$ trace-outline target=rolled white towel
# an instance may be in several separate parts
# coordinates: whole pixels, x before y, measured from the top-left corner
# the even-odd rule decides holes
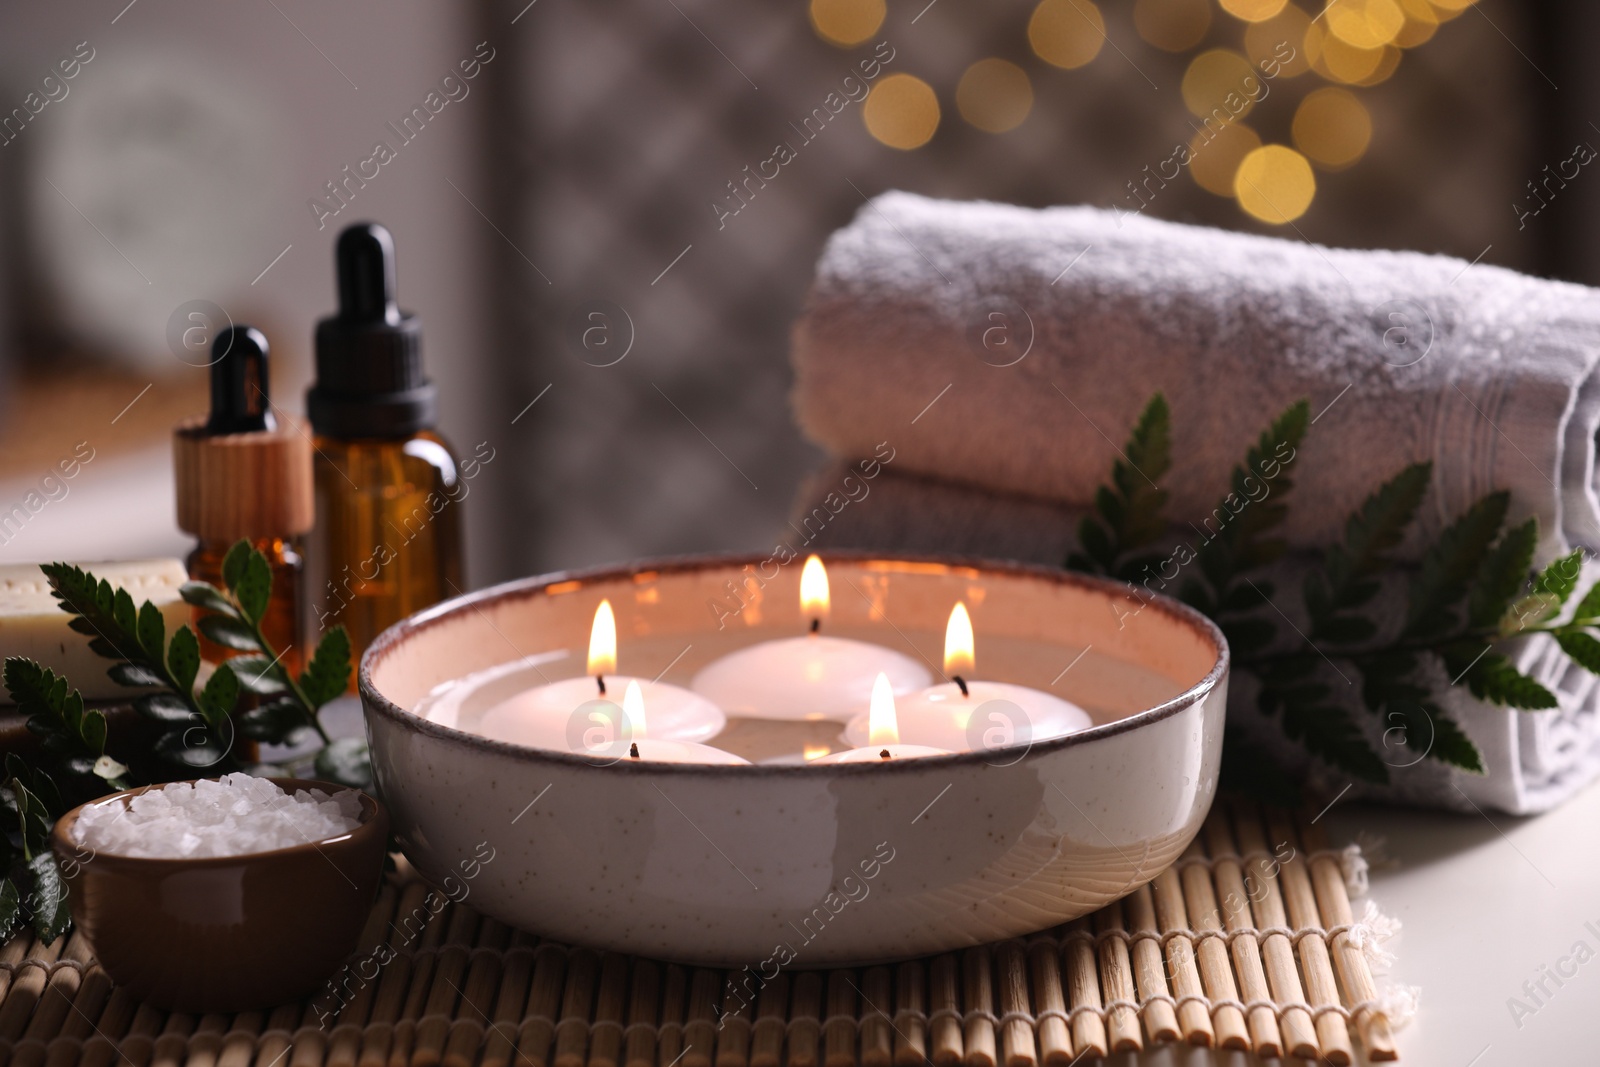
[[[1572,545],[1600,548],[1600,498],[1596,492],[1595,434],[1600,428],[1600,292],[1446,257],[1403,252],[1337,250],[1076,206],[1035,210],[990,203],[956,203],[892,191],[873,200],[829,240],[793,344],[796,413],[806,433],[835,456],[866,454],[885,439],[898,451],[895,468],[1077,506],[1089,505],[1121,443],[1153,392],[1164,391],[1172,407],[1171,518],[1201,522],[1233,465],[1269,420],[1299,398],[1309,398],[1316,425],[1304,444],[1295,480],[1316,490],[1299,494],[1285,534],[1294,546],[1327,546],[1370,491],[1409,462],[1432,460],[1435,485],[1403,554],[1414,557],[1444,524],[1491,490],[1512,490],[1514,519],[1538,516],[1545,560]]]

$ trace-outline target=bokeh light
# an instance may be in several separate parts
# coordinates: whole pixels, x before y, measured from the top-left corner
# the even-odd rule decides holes
[[[936,132],[940,119],[940,109],[934,90],[924,81],[905,72],[886,75],[869,92],[863,104],[862,114],[867,130],[875,139],[888,146],[904,150],[915,149],[927,143]]]
[[[1387,46],[1364,48],[1353,45],[1324,29],[1317,23],[1312,23],[1305,36],[1306,54],[1314,70],[1330,80],[1347,84],[1372,84],[1371,78],[1381,81],[1388,74],[1383,72]],[[1388,73],[1392,73],[1393,67],[1391,63]]]
[[[1364,154],[1371,140],[1372,124],[1370,115],[1364,105],[1347,89],[1330,86],[1311,91],[1298,105],[1292,124],[1292,135],[1296,147],[1314,162],[1330,168],[1338,168],[1352,165]]]
[[[1401,0],[1401,6],[1406,18],[1405,25],[1395,37],[1394,44],[1404,48],[1415,48],[1425,43],[1434,36],[1440,23],[1439,14],[1428,0]]]
[[[1219,0],[1221,6],[1225,11],[1239,19],[1254,23],[1272,18],[1284,8],[1287,0]]]
[[[1273,66],[1261,67],[1265,63],[1275,64],[1277,71],[1276,78],[1293,77],[1311,70],[1304,42],[1311,27],[1311,17],[1303,10],[1291,4],[1270,19],[1249,25],[1244,34],[1245,51],[1249,59],[1260,69],[1271,70]],[[1282,59],[1286,55],[1292,56],[1287,60]]]
[[[1028,38],[1035,53],[1043,60],[1057,67],[1073,69],[1086,65],[1097,56],[1106,38],[1103,18],[1097,6],[1089,0],[1042,0],[1029,19]]]
[[[1025,120],[1033,105],[1033,91],[1027,75],[1017,64],[998,58],[985,58],[969,66],[958,83],[956,94],[957,108],[964,119],[973,126],[991,133],[1002,133],[1015,128]]]
[[[1272,224],[1288,223],[1304,214],[1315,196],[1315,180],[1310,163],[1298,152],[1284,145],[1268,144],[1253,150],[1242,160],[1235,177],[1234,194],[1241,208],[1253,217]]]
[[[1181,92],[1185,105],[1196,116],[1210,116],[1219,108],[1231,119],[1241,118],[1253,108],[1255,101],[1250,89],[1257,98],[1263,93],[1262,77],[1244,56],[1228,49],[1212,49],[1197,56],[1192,60],[1182,79]]]
[[[831,43],[844,47],[851,47],[862,43],[876,33],[883,23],[886,13],[885,0],[810,0],[809,13],[815,32]]]
[[[1375,49],[1392,42],[1405,25],[1405,14],[1396,0],[1335,0],[1327,7],[1324,20],[1331,35],[1360,49]]]
[[[1446,21],[1457,16],[1473,5],[1477,0],[1431,0],[1432,5],[1438,12],[1440,16],[1440,21]]]
[[[1134,26],[1141,38],[1153,46],[1171,52],[1184,52],[1199,44],[1211,25],[1212,15],[1210,0],[1136,0],[1133,13]]]
[[[1195,134],[1189,143],[1190,159],[1188,168],[1192,178],[1202,189],[1219,196],[1230,197],[1234,196],[1234,180],[1240,164],[1246,156],[1261,146],[1261,139],[1255,131],[1243,123],[1233,123],[1219,129],[1203,129]]]

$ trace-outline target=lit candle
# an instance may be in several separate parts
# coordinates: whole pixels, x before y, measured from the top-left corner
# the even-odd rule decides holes
[[[944,664],[951,681],[899,699],[903,737],[910,741],[956,751],[995,749],[1021,745],[1069,733],[1094,725],[1089,715],[1075,704],[1039,690],[1013,684],[971,679],[975,666],[975,636],[965,603],[957,603],[947,623]],[[847,728],[844,737],[853,744],[865,744],[870,730],[870,715],[859,715]]]
[[[608,600],[602,600],[593,618],[587,664],[588,677],[566,679],[520,692],[475,714],[469,709],[459,713],[459,727],[493,739],[543,748],[582,753],[596,750],[595,739],[620,734],[615,696],[618,688],[638,684],[642,698],[650,701],[658,740],[697,742],[711,738],[723,730],[726,720],[722,711],[708,699],[679,686],[616,675],[617,639],[614,613]]]
[[[901,743],[896,714],[895,697],[889,679],[881,672],[876,678],[871,692],[867,744],[813,760],[813,765],[822,765],[864,762],[882,762],[898,759],[950,754],[951,750],[919,744]]]
[[[870,700],[876,676],[885,676],[894,693],[910,693],[927,686],[932,676],[918,661],[879,645],[827,635],[820,632],[829,610],[829,587],[825,569],[819,557],[809,556],[802,570],[800,585],[801,617],[810,617],[810,633],[803,636],[767,641],[724,656],[698,672],[691,687],[733,716],[788,720],[845,720]]]
[[[640,682],[636,678],[627,681],[622,707],[627,729],[626,759],[631,762],[713,764],[734,765],[749,764],[746,759],[712,746],[685,741],[651,738],[647,736],[645,717],[645,700]]]

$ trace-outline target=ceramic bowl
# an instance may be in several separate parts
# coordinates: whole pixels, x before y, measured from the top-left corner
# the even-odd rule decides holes
[[[1228,649],[1217,627],[1189,608],[1127,585],[1017,564],[825,554],[834,595],[826,632],[880,643],[925,660],[938,678],[946,618],[957,599],[968,604],[978,636],[978,676],[1049,690],[1088,709],[1096,725],[1068,736],[939,757],[841,765],[717,766],[615,762],[489,740],[413,713],[420,699],[460,675],[522,659],[546,680],[581,675],[591,619],[602,597],[613,603],[619,632],[619,672],[686,685],[708,661],[750,643],[804,632],[798,606],[799,565],[758,558],[692,558],[528,579],[446,602],[384,631],[363,657],[359,677],[375,776],[408,859],[437,885],[453,878],[477,910],[520,928],[564,941],[695,964],[819,966],[909,957],[1025,934],[1086,914],[1152,879],[1178,856],[1200,827],[1216,788],[1228,674]],[[775,754],[763,726],[732,719],[713,744],[756,759]],[[837,740],[841,725],[805,723],[799,727]]]
[[[91,942],[95,957],[119,986],[158,1007],[194,1013],[227,1012],[270,1007],[303,997],[314,990],[353,952],[381,882],[389,822],[386,810],[372,798],[361,793],[362,821],[351,833],[313,843],[240,856],[187,859],[145,858],[91,852],[75,841],[72,833],[80,812],[91,806],[119,803],[157,785],[103,797],[70,811],[55,823],[52,843],[66,878],[73,921]],[[284,790],[320,789],[331,792],[345,788],[325,782],[275,777]]]

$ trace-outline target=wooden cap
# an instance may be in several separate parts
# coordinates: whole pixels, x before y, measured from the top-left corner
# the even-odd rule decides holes
[[[297,536],[311,529],[314,519],[312,445],[306,426],[291,416],[279,415],[277,430],[216,436],[204,435],[204,416],[181,423],[173,434],[178,527],[204,541],[226,541]]]

